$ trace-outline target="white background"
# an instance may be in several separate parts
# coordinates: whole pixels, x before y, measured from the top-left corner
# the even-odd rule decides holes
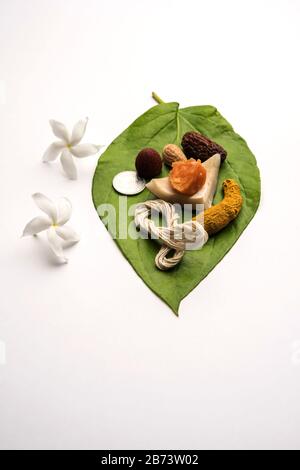
[[[249,1],[157,0],[0,0],[0,206],[1,210],[0,293],[0,448],[66,448],[135,449],[300,448],[300,424],[299,213],[300,106],[299,39],[300,2],[296,0]],[[107,144],[153,103],[150,96],[153,89],[166,101],[178,100],[182,105],[214,104],[248,142],[257,158],[262,178],[262,202],[257,216],[223,262],[182,302],[179,319],[147,288],[119,252],[95,213],[90,192],[97,156],[78,162],[79,181],[67,181],[58,163],[43,165],[40,157],[53,138],[47,119],[59,119],[70,126],[80,118],[90,116],[86,141]],[[20,239],[23,227],[37,212],[30,195],[38,190],[53,198],[68,196],[74,204],[72,224],[81,234],[83,240],[69,251],[70,264],[58,267],[48,249],[43,234],[37,239]]]

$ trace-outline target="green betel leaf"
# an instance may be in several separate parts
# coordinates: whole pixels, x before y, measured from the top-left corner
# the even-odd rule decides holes
[[[180,109],[178,103],[162,103],[153,107],[135,121],[118,137],[111,144],[101,156],[94,176],[92,192],[95,207],[105,204],[111,204],[115,208],[117,216],[116,230],[111,229],[112,232],[116,231],[116,243],[138,274],[149,287],[177,313],[181,300],[199,284],[222,259],[235,243],[256,213],[260,199],[260,174],[254,157],[243,138],[236,134],[231,126],[213,106],[196,106]],[[200,251],[187,251],[179,264],[170,271],[159,271],[155,265],[155,258],[160,246],[155,240],[123,238],[119,231],[119,204],[124,203],[125,197],[119,195],[112,187],[112,181],[115,175],[122,171],[135,169],[135,157],[143,147],[152,147],[161,153],[164,146],[169,143],[175,143],[179,145],[184,133],[192,130],[199,131],[225,148],[229,154],[220,169],[218,187],[213,204],[217,203],[223,198],[222,184],[225,179],[231,178],[239,182],[244,200],[242,209],[238,217],[225,229],[209,239],[206,245]],[[146,188],[142,193],[127,198],[128,206],[155,198]],[[127,224],[133,224],[133,214],[127,216]],[[165,167],[161,176],[165,176],[169,173]],[[101,214],[103,220],[107,215]]]

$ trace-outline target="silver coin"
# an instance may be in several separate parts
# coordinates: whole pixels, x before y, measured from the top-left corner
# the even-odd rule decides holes
[[[134,195],[139,193],[143,191],[146,185],[146,181],[138,176],[136,171],[123,171],[115,176],[112,183],[115,190],[121,194],[126,195]]]

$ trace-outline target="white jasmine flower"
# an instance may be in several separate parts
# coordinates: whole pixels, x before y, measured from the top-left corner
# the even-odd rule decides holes
[[[47,231],[47,236],[50,247],[55,255],[63,262],[67,263],[68,261],[63,252],[63,241],[74,243],[78,242],[80,238],[76,232],[69,226],[65,225],[70,219],[72,211],[72,206],[70,202],[67,198],[60,198],[55,205],[51,200],[41,193],[35,193],[32,197],[38,208],[42,210],[45,214],[34,218],[27,224],[23,232],[23,236],[37,235],[39,233],[43,231]]]
[[[60,160],[64,170],[68,177],[73,180],[77,179],[77,171],[73,157],[82,158],[96,154],[102,146],[91,144],[82,144],[80,143],[85,133],[88,121],[88,117],[86,119],[78,121],[75,125],[71,134],[68,131],[64,124],[54,120],[49,120],[54,135],[60,139],[60,140],[54,142],[49,146],[44,154],[43,159],[44,162],[51,162],[55,160],[60,156]]]

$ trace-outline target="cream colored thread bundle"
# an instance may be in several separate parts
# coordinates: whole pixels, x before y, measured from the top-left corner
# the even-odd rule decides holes
[[[199,249],[208,241],[208,235],[202,225],[198,222],[194,220],[189,221],[182,224],[178,223],[179,214],[176,213],[175,206],[162,200],[151,200],[137,205],[135,213],[135,225],[142,230],[148,233],[152,239],[160,240],[163,245],[160,250],[155,259],[156,266],[161,270],[167,270],[177,265],[183,257],[186,249],[189,249],[188,245],[192,243],[192,249]],[[164,216],[166,223],[166,227],[157,227],[154,222],[149,217],[153,211],[160,213]],[[175,252],[169,257],[170,252]]]

